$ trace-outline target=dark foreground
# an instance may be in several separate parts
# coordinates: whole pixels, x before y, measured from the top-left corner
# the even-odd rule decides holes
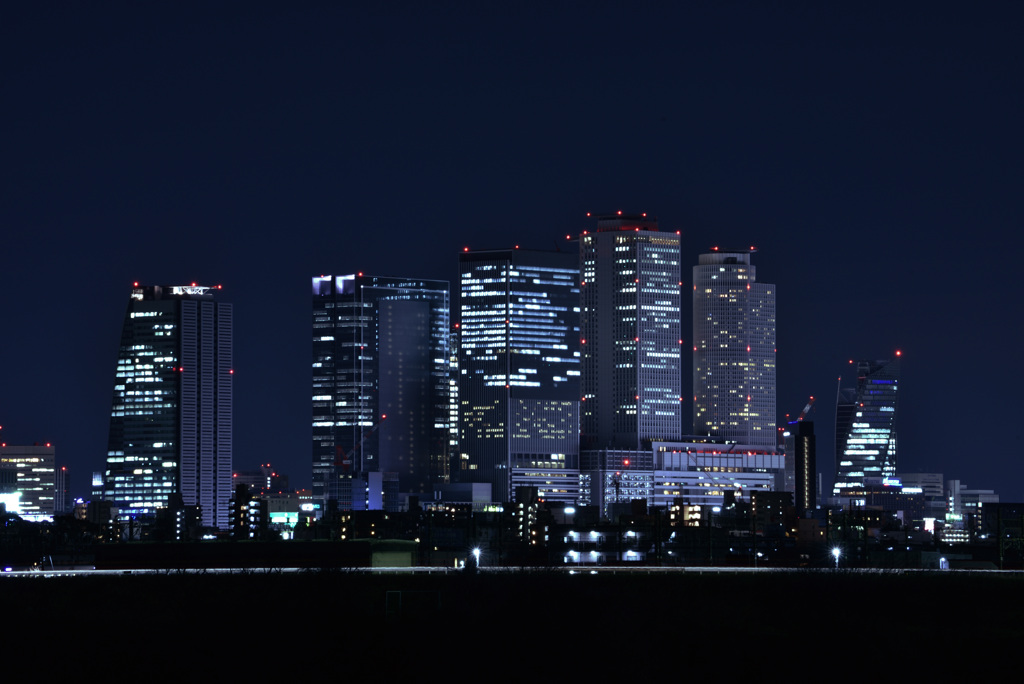
[[[9,615],[2,642],[8,663],[29,658],[48,676],[63,673],[109,677],[149,671],[173,676],[224,677],[362,677],[367,675],[467,679],[546,679],[592,675],[636,679],[686,673],[789,674],[829,678],[823,667],[909,668],[915,672],[934,671],[953,653],[987,664],[1010,662],[1024,646],[1024,574],[943,572],[903,574],[801,573],[571,576],[546,572],[499,575],[375,575],[351,572],[255,573],[227,575],[164,575],[2,579],[0,597]]]

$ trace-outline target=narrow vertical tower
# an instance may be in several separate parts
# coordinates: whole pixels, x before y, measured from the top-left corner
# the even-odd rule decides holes
[[[700,255],[698,265],[693,268],[693,341],[694,433],[734,440],[742,444],[775,448],[777,439],[775,425],[776,395],[776,339],[775,286],[756,282],[756,269],[751,263],[752,248],[748,251],[716,251]]]
[[[862,489],[868,484],[881,484],[884,479],[894,477],[896,472],[896,420],[899,378],[899,352],[892,360],[866,361],[850,361],[856,368],[856,385],[838,389],[836,423],[836,476],[833,494],[838,497],[843,489]]]
[[[124,516],[153,517],[159,509],[181,505],[200,507],[203,526],[227,529],[231,494],[233,418],[232,367],[233,342],[232,305],[215,300],[220,287],[192,286],[135,286],[126,312],[117,362],[104,483],[104,498],[113,502]]]
[[[659,232],[655,218],[617,214],[599,217],[595,233],[585,231],[580,237],[582,393],[581,424],[582,449],[640,449],[653,440],[677,440],[682,434],[680,279],[680,234]]]

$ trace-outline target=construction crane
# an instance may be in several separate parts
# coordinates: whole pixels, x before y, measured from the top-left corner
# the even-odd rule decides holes
[[[815,397],[811,396],[807,404],[803,410],[794,422],[799,422],[803,420],[808,415],[815,403]]]

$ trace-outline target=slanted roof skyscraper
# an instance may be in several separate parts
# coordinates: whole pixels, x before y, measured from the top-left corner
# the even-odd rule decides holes
[[[896,419],[900,370],[899,363],[900,352],[893,359],[874,361],[850,361],[856,370],[856,385],[838,389],[835,440],[836,473],[833,493],[838,497],[843,489],[863,489],[866,484],[882,484],[884,479],[894,477],[896,472]]]
[[[700,255],[698,265],[693,268],[693,383],[694,389],[693,426],[695,434],[725,438],[742,444],[775,448],[777,441],[775,421],[776,401],[776,340],[775,285],[756,282],[756,270],[750,261],[751,251],[716,251]]]
[[[215,300],[220,286],[143,286],[135,285],[126,311],[117,361],[104,482],[104,499],[112,501],[123,515],[153,517],[158,509],[179,505],[201,507],[203,526],[225,529],[228,525],[232,473],[233,385],[233,342],[232,305]]]
[[[680,234],[659,232],[656,219],[641,215],[618,214],[599,217],[596,232],[585,231],[580,237],[582,393],[581,422],[582,449],[638,449],[655,440],[678,440],[682,433],[680,278]]]

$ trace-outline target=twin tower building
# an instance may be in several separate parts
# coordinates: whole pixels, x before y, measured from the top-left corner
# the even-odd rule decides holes
[[[448,282],[362,275],[313,277],[312,439],[314,501],[343,510],[402,508],[410,496],[500,504],[514,500],[519,486],[534,486],[544,499],[603,505],[616,496],[654,495],[622,485],[633,471],[651,472],[646,489],[653,490],[656,470],[672,467],[658,453],[675,453],[678,472],[730,468],[722,453],[737,447],[769,459],[776,454],[775,286],[757,283],[750,250],[703,253],[692,274],[693,340],[684,339],[681,304],[688,289],[681,276],[680,233],[659,231],[654,218],[617,214],[598,218],[596,229],[567,240],[566,251],[544,252],[521,249],[465,251],[460,255],[459,302],[452,312]],[[683,363],[692,357],[693,399],[683,387]],[[677,476],[672,494],[689,485],[706,492],[708,484]],[[692,410],[695,436],[684,437],[684,411]]]

